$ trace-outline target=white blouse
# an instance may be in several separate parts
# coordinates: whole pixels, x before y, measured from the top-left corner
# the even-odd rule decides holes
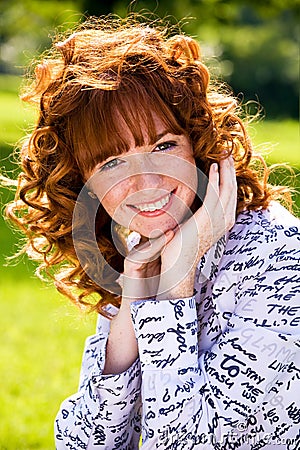
[[[162,301],[139,301],[132,304],[131,312],[139,350],[139,357],[129,369],[117,375],[102,375],[105,359],[105,350],[109,329],[109,320],[99,315],[96,334],[87,339],[83,357],[79,391],[63,402],[55,422],[56,450],[101,449],[111,450],[160,449],[255,449],[293,450],[300,449],[299,360],[300,236],[300,221],[274,202],[267,210],[241,212],[237,219],[235,226],[200,260],[196,275],[194,297]]]

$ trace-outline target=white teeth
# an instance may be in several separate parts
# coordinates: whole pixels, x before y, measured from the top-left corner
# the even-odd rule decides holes
[[[140,206],[134,206],[141,211],[146,212],[152,212],[156,210],[160,209],[166,205],[169,201],[171,196],[171,193],[159,201],[154,203],[145,204]]]

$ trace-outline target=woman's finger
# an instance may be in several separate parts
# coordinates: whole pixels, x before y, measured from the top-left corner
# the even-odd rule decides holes
[[[220,204],[222,205],[226,230],[226,231],[233,226],[235,220],[237,199],[237,184],[233,158],[231,156],[222,162],[220,165]]]
[[[220,162],[220,198],[223,204],[225,205],[231,200],[235,198],[237,189],[236,177],[234,165],[234,161],[231,155],[229,157],[221,161]]]
[[[209,175],[209,180],[204,200],[203,202],[203,206],[199,209],[199,213],[196,212],[195,217],[196,219],[203,220],[202,215],[204,211],[209,215],[212,214],[216,206],[219,201],[219,181],[220,183],[219,174],[219,168],[217,163],[213,163],[210,168]]]
[[[174,234],[173,230],[168,230],[167,232],[158,237],[154,239],[150,239],[146,242],[140,244],[132,249],[130,253],[127,256],[127,260],[137,263],[145,263],[150,262],[154,260],[159,257],[161,253],[164,248],[170,241],[173,238]]]
[[[237,194],[236,179],[234,164],[232,157],[230,157],[220,161],[219,167],[215,163],[211,165],[209,176],[209,181],[205,198],[202,207],[195,213],[194,217],[197,223],[198,229],[202,230],[206,225],[206,229],[211,231],[210,232],[212,242],[216,240],[229,229],[235,217],[236,207],[236,198]]]

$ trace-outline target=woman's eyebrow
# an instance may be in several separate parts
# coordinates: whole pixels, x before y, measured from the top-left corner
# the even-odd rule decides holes
[[[153,140],[151,140],[150,144],[152,145],[158,141],[163,137],[168,134],[172,132],[169,130],[165,130],[160,133],[154,136]]]

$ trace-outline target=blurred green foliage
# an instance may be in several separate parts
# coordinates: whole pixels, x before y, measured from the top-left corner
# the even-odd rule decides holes
[[[171,0],[139,0],[135,1],[115,0],[106,1],[82,0],[0,0],[0,73],[22,73],[24,67],[36,56],[50,46],[51,37],[57,30],[61,31],[66,27],[71,27],[85,16],[106,14],[110,12],[125,17],[128,12],[139,12],[160,17],[173,24],[179,22],[183,31],[197,37],[201,45],[204,58],[215,76],[232,86],[234,93],[245,101],[252,100],[258,101],[264,107],[266,118],[298,117],[299,87],[299,34],[300,0],[246,0],[242,2],[238,0],[186,0],[182,2]]]
[[[221,78],[233,88],[234,93],[242,98],[245,102],[252,100],[259,102],[264,109],[264,114],[269,118],[298,117],[299,95],[299,34],[300,0],[243,0],[186,0],[182,2],[171,0],[143,0],[132,2],[126,2],[118,0],[108,2],[105,12],[101,2],[96,2],[92,0],[82,0],[82,10],[92,15],[106,14],[108,4],[112,11],[124,17],[129,10],[138,12],[143,9],[154,12],[160,17],[164,17],[171,23],[181,22],[183,31],[197,37],[201,45],[204,58],[216,77]]]
[[[71,26],[80,19],[81,13],[76,1],[70,0],[0,0],[0,72],[18,74],[23,73],[24,66],[27,66],[29,62],[48,47],[51,45],[51,36],[55,30]]]

